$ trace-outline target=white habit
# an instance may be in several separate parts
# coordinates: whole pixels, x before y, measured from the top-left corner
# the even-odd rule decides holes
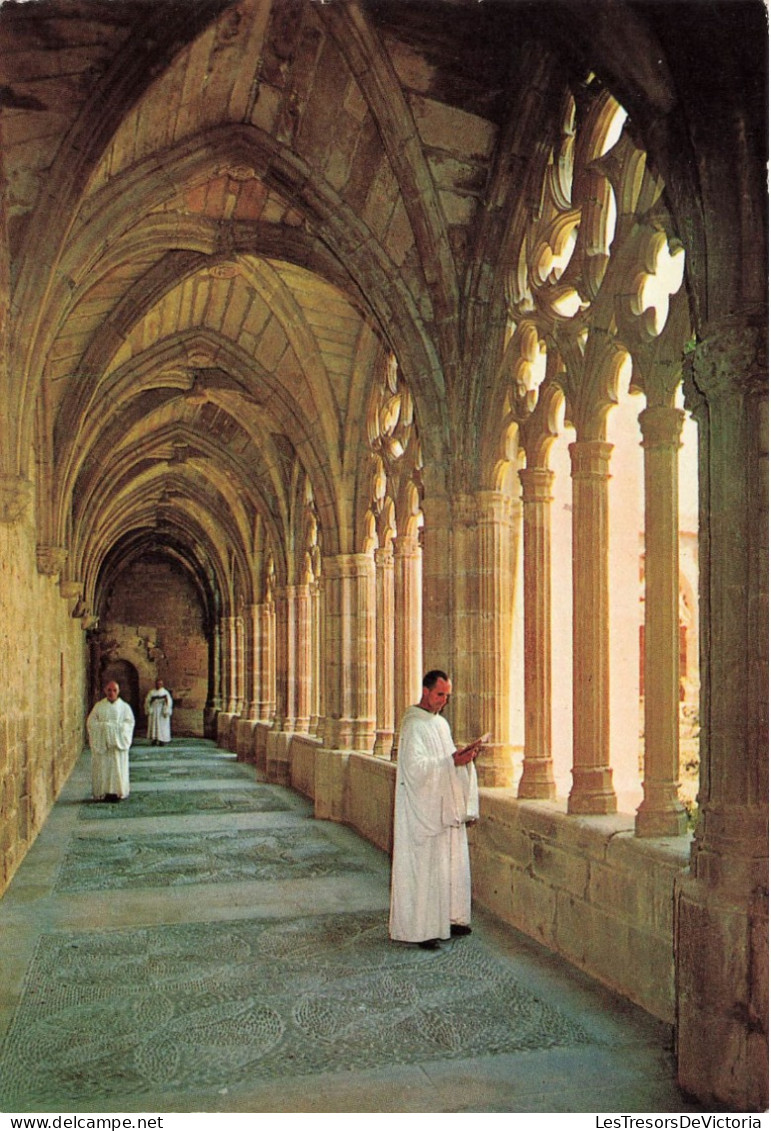
[[[131,707],[119,697],[112,703],[105,697],[95,705],[87,719],[87,727],[92,758],[92,795],[98,799],[112,793],[121,798],[127,798],[130,790],[129,777],[129,751],[132,741],[135,722]]]
[[[172,695],[164,688],[153,688],[148,693],[145,700],[145,710],[148,722],[147,729],[147,738],[164,744],[171,741],[171,718],[173,707]]]
[[[471,890],[466,821],[477,816],[478,795],[476,773],[474,765],[455,767],[453,760],[455,748],[448,722],[440,716],[413,705],[406,712],[401,725],[397,762],[389,937],[395,940],[409,942],[450,938],[450,923],[469,924],[471,912]]]

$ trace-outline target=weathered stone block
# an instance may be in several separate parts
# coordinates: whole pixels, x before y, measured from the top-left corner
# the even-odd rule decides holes
[[[590,875],[589,863],[584,857],[578,856],[540,838],[534,836],[531,840],[531,853],[532,857],[531,872],[534,877],[541,880],[552,887],[567,891],[579,897],[585,898]]]

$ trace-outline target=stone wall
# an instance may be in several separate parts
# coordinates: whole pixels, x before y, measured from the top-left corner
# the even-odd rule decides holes
[[[34,534],[26,524],[11,525],[0,525],[0,646],[4,660],[4,676],[0,690],[0,895],[4,891],[43,824],[57,796],[84,747],[84,723],[86,700],[86,645],[80,620],[71,618],[71,602],[62,599],[57,578],[37,572]]]
[[[470,830],[473,892],[475,901],[594,977],[668,1023],[675,1022],[674,947],[674,883],[687,869],[690,838],[641,839],[634,836],[634,817],[627,815],[596,817],[567,816],[559,803],[517,801],[510,790],[480,790],[480,822]]]
[[[387,852],[391,853],[393,838],[393,812],[396,764],[378,757],[355,753],[350,756],[348,767],[348,794],[347,821],[365,838]]]

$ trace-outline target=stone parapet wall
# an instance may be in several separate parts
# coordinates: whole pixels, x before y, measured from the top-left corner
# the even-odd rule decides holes
[[[675,1022],[674,949],[674,886],[688,865],[689,842],[688,838],[635,839],[632,816],[570,817],[558,803],[517,801],[511,790],[481,790],[481,820],[470,832],[474,900],[595,978],[670,1024]]]
[[[294,734],[291,739],[289,756],[291,765],[291,786],[306,797],[313,798],[315,790],[315,767],[316,753],[321,744],[320,740],[304,734]]]
[[[0,586],[0,653],[3,659],[0,687],[0,895],[4,892],[39,831],[84,746],[84,713],[86,702],[86,656],[85,639],[80,620],[71,618],[72,602],[62,598],[57,577],[37,572],[34,538],[26,524],[0,525],[0,559],[3,577]]]
[[[369,841],[390,854],[393,837],[393,813],[396,764],[378,757],[356,753],[350,755],[348,766],[348,791],[347,822]]]

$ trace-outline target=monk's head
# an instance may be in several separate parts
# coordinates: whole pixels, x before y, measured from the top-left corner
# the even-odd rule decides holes
[[[120,689],[119,684],[115,681],[110,681],[105,686],[104,690],[106,698],[113,703],[118,698]]]
[[[439,669],[428,672],[423,678],[422,695],[419,706],[431,713],[438,714],[444,709],[450,697],[452,690],[452,683],[447,674]]]

